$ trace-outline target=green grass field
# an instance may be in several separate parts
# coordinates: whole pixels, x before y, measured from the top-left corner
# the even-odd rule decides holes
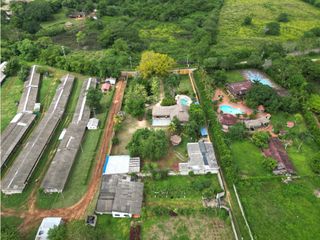
[[[320,10],[300,0],[284,0],[280,1],[276,0],[226,0],[220,14],[219,26],[218,45],[214,48],[223,53],[233,52],[242,49],[251,49],[256,47],[265,42],[276,41],[286,42],[291,41],[296,41],[302,36],[304,32],[312,28],[320,25]],[[283,12],[288,13],[290,21],[287,23],[281,23],[281,35],[277,36],[265,36],[264,29],[267,22],[277,21],[278,15]],[[246,26],[242,25],[243,21],[246,16],[251,16],[253,20],[251,26]]]
[[[252,229],[255,239],[307,239],[317,239],[320,234],[320,220],[319,216],[320,212],[320,199],[314,195],[314,190],[319,189],[320,181],[318,176],[313,178],[308,178],[296,179],[288,184],[282,183],[281,178],[277,178],[261,180],[257,179],[243,180],[238,185],[238,189],[243,206],[249,223]]]
[[[189,97],[193,97],[194,96],[192,86],[190,82],[189,76],[187,75],[180,75],[180,79],[181,78],[179,86],[177,90],[178,90],[178,92],[184,93],[188,93]]]
[[[227,77],[227,82],[230,83],[244,81],[244,78],[240,71],[234,70],[236,71],[229,71],[226,73]]]
[[[1,115],[1,132],[3,131],[10,122],[15,115],[17,111],[17,107],[18,107],[16,103],[20,100],[22,94],[23,88],[23,81],[19,80],[18,77],[14,76],[15,77],[10,77],[6,78],[1,87],[1,111],[0,109]]]
[[[262,162],[264,158],[259,148],[258,148],[252,143],[248,140],[247,140],[245,141],[244,141],[232,143],[231,148],[233,157],[239,170],[239,174],[243,177],[271,176],[271,173],[268,173],[263,167]]]

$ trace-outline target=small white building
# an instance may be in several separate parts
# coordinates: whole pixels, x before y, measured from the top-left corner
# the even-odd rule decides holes
[[[46,217],[48,218],[43,218],[42,222],[40,226],[36,235],[35,240],[47,240],[48,238],[48,234],[49,230],[54,228],[62,224],[63,222],[62,218],[60,217]]]
[[[116,78],[110,77],[108,78],[107,79],[106,77],[105,82],[109,82],[111,85],[115,85],[116,83]]]
[[[90,130],[97,130],[99,125],[99,119],[95,118],[90,118],[88,123],[87,125],[87,129]]]
[[[138,157],[131,157],[128,155],[110,155],[112,156],[107,155],[106,158],[103,170],[103,175],[124,174],[132,173],[136,173],[140,172],[140,158]]]

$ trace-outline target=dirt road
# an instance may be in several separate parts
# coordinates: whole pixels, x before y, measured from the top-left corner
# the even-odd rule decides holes
[[[101,176],[106,154],[109,152],[111,140],[113,135],[114,116],[120,111],[125,88],[126,86],[126,81],[119,81],[116,86],[116,89],[112,104],[109,110],[108,118],[107,118],[99,152],[96,157],[96,162],[88,188],[88,189],[84,196],[77,203],[72,206],[65,208],[46,210],[36,208],[36,201],[35,194],[31,194],[30,200],[28,202],[28,210],[18,213],[11,209],[6,209],[2,211],[1,215],[17,215],[24,219],[23,223],[21,226],[21,232],[25,232],[29,229],[33,227],[37,224],[37,220],[40,220],[45,217],[52,216],[59,216],[68,221],[68,220],[79,219],[83,218],[90,203],[93,199],[96,192],[100,186]]]

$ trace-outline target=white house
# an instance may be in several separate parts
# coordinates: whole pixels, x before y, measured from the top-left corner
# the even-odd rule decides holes
[[[109,82],[111,85],[115,85],[116,83],[116,78],[110,77],[108,78],[107,79],[106,77],[105,82]]]
[[[40,226],[36,235],[35,240],[47,240],[48,238],[48,234],[49,230],[54,228],[62,224],[63,222],[62,218],[60,217],[46,217],[48,218],[43,218],[42,222]]]
[[[97,130],[99,125],[99,119],[95,118],[90,118],[88,123],[87,125],[87,129],[90,130]]]

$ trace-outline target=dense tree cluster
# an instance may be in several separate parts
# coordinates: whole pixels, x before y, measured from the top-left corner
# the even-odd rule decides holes
[[[144,129],[138,129],[133,135],[131,140],[127,146],[127,148],[130,152],[130,156],[138,156],[142,158],[142,159],[157,160],[167,155],[169,144],[168,138],[163,130],[151,130],[146,128]]]
[[[141,117],[144,115],[145,111],[145,104],[147,100],[147,93],[144,85],[134,82],[135,83],[131,83],[125,97],[125,111],[135,117]]]

